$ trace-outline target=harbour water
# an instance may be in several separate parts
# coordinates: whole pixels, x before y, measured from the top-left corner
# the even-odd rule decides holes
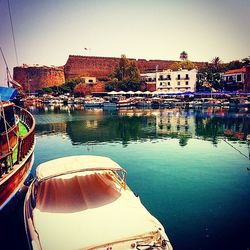
[[[219,108],[210,108],[205,110],[153,109],[125,109],[115,110],[87,109],[72,107],[41,106],[30,108],[36,119],[36,138],[35,161],[32,171],[33,176],[38,164],[51,159],[71,155],[100,155],[110,157],[126,169],[127,173],[127,181],[132,190],[139,195],[144,205],[164,226],[174,249],[250,249],[250,170],[249,152],[250,145],[246,138],[250,131],[250,114],[245,110],[231,110]],[[27,249],[22,214],[22,196],[16,209],[12,212],[11,221],[6,222],[10,215],[1,221],[0,237],[1,241],[7,241],[8,249]],[[10,242],[14,237],[16,242]]]

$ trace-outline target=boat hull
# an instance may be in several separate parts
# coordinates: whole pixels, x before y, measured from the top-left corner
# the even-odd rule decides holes
[[[30,173],[34,160],[34,149],[32,149],[28,155],[16,166],[14,166],[14,168],[10,174],[1,180],[0,185],[0,210],[1,210],[7,205],[22,186],[25,180],[26,180]]]

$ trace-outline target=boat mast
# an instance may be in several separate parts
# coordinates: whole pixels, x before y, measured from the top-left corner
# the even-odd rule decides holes
[[[7,81],[8,87],[10,87],[9,84],[10,80],[9,82],[10,79],[11,77],[12,79],[10,71],[8,67],[8,65],[3,52],[1,46],[0,49],[6,68],[7,77]]]

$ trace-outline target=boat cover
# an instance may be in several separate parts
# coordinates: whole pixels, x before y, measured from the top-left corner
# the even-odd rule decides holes
[[[33,211],[33,219],[34,225],[39,237],[42,249],[68,249],[84,249],[95,248],[103,244],[132,238],[138,236],[152,235],[153,232],[157,232],[159,227],[164,230],[162,226],[145,208],[137,197],[133,194],[129,188],[122,189],[113,178],[114,174],[110,171],[99,171],[95,173],[91,172],[83,172],[76,176],[72,174],[54,178],[41,183],[38,190],[36,207]]]
[[[4,87],[0,87],[0,100],[2,101],[6,101],[13,100],[17,95],[17,90],[14,88]]]
[[[104,169],[123,170],[121,166],[120,166],[109,158],[100,156],[83,155],[81,156],[74,156],[59,158],[54,160],[48,161],[44,163],[39,165],[36,170],[36,175],[40,180],[45,178],[54,176],[72,171],[90,170],[93,169],[93,170],[98,169]]]

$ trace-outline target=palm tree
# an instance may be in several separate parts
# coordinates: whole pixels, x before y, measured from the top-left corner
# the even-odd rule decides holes
[[[219,57],[214,57],[211,62],[212,62],[213,65],[216,70],[218,70],[219,69],[222,62]]]
[[[188,58],[188,53],[184,51],[183,50],[180,54],[180,59],[183,60],[187,60]]]

